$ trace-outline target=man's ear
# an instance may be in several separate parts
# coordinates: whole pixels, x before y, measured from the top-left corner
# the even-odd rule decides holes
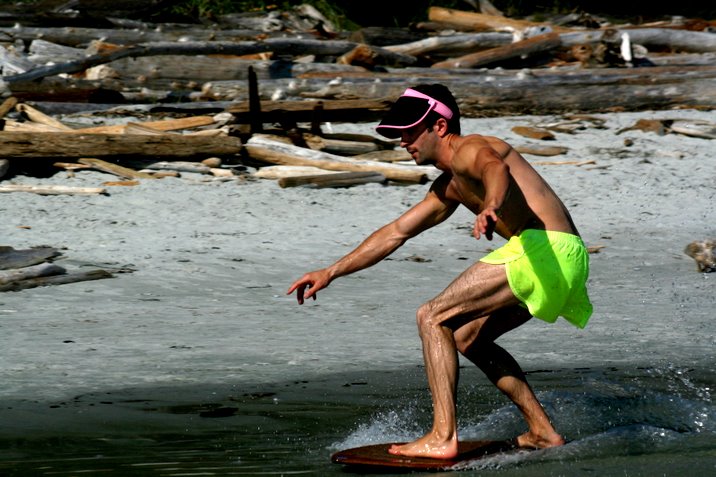
[[[443,137],[447,135],[448,131],[448,124],[446,119],[442,117],[441,117],[439,118],[438,118],[434,125],[436,133],[441,137]]]

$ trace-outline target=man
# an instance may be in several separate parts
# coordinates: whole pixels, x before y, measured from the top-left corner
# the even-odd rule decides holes
[[[296,291],[300,305],[337,278],[371,266],[388,256],[412,237],[444,221],[462,204],[476,214],[473,235],[478,239],[483,235],[490,241],[494,232],[509,240],[505,245],[484,257],[456,278],[442,293],[419,308],[417,317],[428,381],[433,400],[434,420],[432,430],[417,441],[389,449],[392,454],[450,459],[457,455],[456,392],[458,376],[458,351],[478,366],[496,386],[518,406],[528,424],[529,430],[514,440],[519,447],[544,448],[562,445],[565,441],[556,431],[526,380],[521,368],[508,352],[494,342],[499,336],[522,325],[534,316],[551,323],[561,316],[580,328],[584,327],[592,312],[585,285],[589,271],[587,251],[565,206],[545,181],[520,154],[503,141],[493,137],[477,135],[460,136],[459,109],[451,93],[443,85],[421,85],[407,89],[376,129],[388,138],[400,138],[400,145],[409,152],[417,164],[431,164],[443,172],[434,182],[425,198],[397,219],[374,232],[354,250],[329,267],[306,274],[291,285],[288,294]]]

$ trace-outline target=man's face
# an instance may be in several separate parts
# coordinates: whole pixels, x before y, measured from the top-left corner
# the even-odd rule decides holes
[[[401,137],[400,146],[407,150],[418,165],[434,163],[432,156],[431,141],[432,135],[430,130],[423,122],[413,127],[403,130]]]

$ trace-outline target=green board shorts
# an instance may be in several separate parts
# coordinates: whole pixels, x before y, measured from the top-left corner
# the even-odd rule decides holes
[[[553,323],[560,315],[577,327],[584,328],[594,310],[587,294],[586,283],[589,273],[589,259],[587,250],[580,237],[562,232],[528,229],[518,235],[511,237],[505,245],[479,260],[489,264],[505,264],[508,282],[514,294],[534,317]]]

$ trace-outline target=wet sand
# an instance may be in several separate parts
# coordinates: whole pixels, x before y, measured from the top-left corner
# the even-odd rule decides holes
[[[203,456],[213,455],[229,469],[240,469],[239,457],[275,472],[325,472],[329,453],[338,447],[419,436],[429,410],[413,311],[482,254],[503,242],[474,241],[471,214],[461,209],[444,224],[412,240],[383,263],[337,282],[301,308],[284,291],[302,272],[324,266],[352,249],[361,239],[420,200],[429,186],[362,186],[349,189],[281,189],[272,181],[208,183],[189,177],[142,182],[141,186],[111,188],[109,196],[85,197],[3,194],[0,198],[2,244],[20,248],[44,245],[63,248],[65,258],[57,263],[69,269],[120,268],[135,270],[110,279],[0,294],[0,410],[3,471],[51,468],[71,475],[89,455],[111,456],[91,462],[118,470],[123,464],[155,476],[147,461],[179,452],[198,468]],[[712,357],[716,338],[713,323],[713,275],[697,273],[695,262],[682,251],[690,241],[715,237],[712,140],[636,131],[615,134],[642,118],[714,118],[712,113],[689,110],[596,115],[606,120],[604,129],[590,128],[570,134],[558,133],[552,144],[570,148],[567,154],[550,158],[528,156],[529,161],[596,161],[587,165],[536,165],[568,206],[588,246],[605,246],[591,257],[590,294],[596,310],[586,330],[578,330],[563,320],[552,326],[535,320],[500,340],[533,376],[533,384],[571,435],[583,440],[608,433],[607,447],[618,450],[624,436],[653,451],[653,442],[639,430],[619,434],[629,424],[681,430],[693,438],[696,461],[714,445]],[[466,403],[460,414],[473,428],[472,434],[520,431],[511,409],[475,371],[465,369]],[[557,116],[465,120],[463,130],[493,134],[517,145],[536,143],[512,133],[511,127],[557,121]],[[616,408],[644,396],[656,383],[664,399],[686,399],[688,410],[674,419],[671,407],[655,404],[666,423],[654,422],[642,411],[620,415]],[[70,180],[63,172],[47,179],[16,177],[14,183],[95,186],[113,177],[97,172],[80,172]],[[369,132],[372,125],[334,126],[337,131]],[[559,455],[579,468],[581,450]],[[72,443],[49,453],[46,446],[60,438]],[[594,407],[604,414],[600,426],[589,414]],[[641,459],[623,464],[637,475]],[[293,429],[282,442],[283,425]],[[307,447],[309,458],[295,456]],[[138,450],[157,447],[156,455]],[[483,417],[496,422],[485,428]]]

